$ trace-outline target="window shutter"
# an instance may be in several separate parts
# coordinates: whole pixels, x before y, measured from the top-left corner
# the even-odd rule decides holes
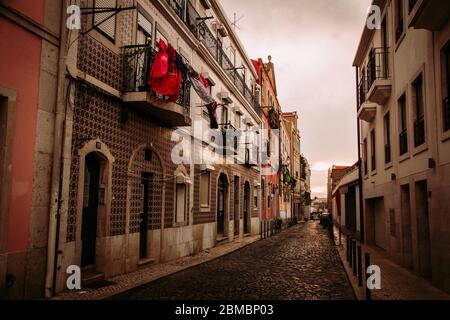
[[[152,35],[152,26],[151,22],[148,21],[142,14],[138,12],[138,25],[142,27],[149,35]]]
[[[115,39],[116,23],[116,14],[96,27],[103,32],[109,37],[114,40]],[[95,8],[116,8],[117,0],[95,0]],[[101,22],[105,19],[115,13],[111,11],[112,12],[96,13],[94,16],[94,24],[96,25]]]

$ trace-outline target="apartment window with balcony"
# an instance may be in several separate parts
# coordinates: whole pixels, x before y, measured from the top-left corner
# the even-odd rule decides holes
[[[450,42],[444,47],[443,54],[443,64],[444,66],[445,84],[443,88],[446,92],[444,92],[443,109],[443,125],[444,131],[446,131],[450,130],[450,103],[449,99],[450,95]]]
[[[200,177],[200,206],[203,208],[209,208],[210,204],[210,173],[208,172],[202,172],[202,173]]]
[[[100,12],[93,14],[93,24],[96,25],[96,29],[98,30],[109,39],[115,43],[116,27],[116,15],[112,15],[114,12]],[[117,0],[94,0],[94,8],[117,8]]]
[[[368,152],[367,139],[365,138],[363,142],[363,153],[364,171],[364,175],[368,175]]]
[[[138,23],[136,39],[136,44],[139,45],[150,45],[152,44],[153,24],[149,21],[151,20],[147,18],[140,12],[138,12]]]
[[[425,130],[424,107],[423,84],[423,77],[421,73],[417,78],[412,84],[412,90],[414,117],[414,142],[415,148],[425,143]]]
[[[391,140],[390,135],[391,131],[390,126],[390,114],[388,111],[384,117],[384,132],[385,152],[385,162],[386,164],[391,162],[392,161],[391,144]]]
[[[403,1],[405,0],[395,0],[395,23],[396,41],[399,41],[404,32],[404,12]]]
[[[407,113],[406,98],[405,94],[403,95],[402,95],[398,101],[399,117],[399,145],[400,155],[406,154],[408,151],[408,143],[407,122]]]
[[[376,146],[375,129],[373,129],[370,134],[371,146],[371,170],[374,171],[376,170]]]

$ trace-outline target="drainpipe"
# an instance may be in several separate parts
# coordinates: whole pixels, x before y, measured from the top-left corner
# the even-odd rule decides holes
[[[67,114],[65,96],[65,87],[66,83],[65,78],[67,47],[66,8],[66,3],[64,0],[61,10],[60,43],[59,48],[58,79],[56,103],[54,143],[54,150],[52,162],[51,190],[50,197],[49,230],[47,248],[47,267],[45,281],[45,297],[49,298],[55,294],[56,288],[56,279],[58,260],[58,251],[61,209],[62,203],[62,184],[63,180],[62,175],[64,164],[63,158],[64,154],[65,123]]]
[[[359,195],[359,200],[360,206],[359,204],[360,224],[360,241],[363,245],[365,243],[364,238],[364,210],[363,195],[362,168],[361,147],[360,121],[357,116],[357,122],[358,156],[358,173]],[[358,83],[359,85],[358,78],[359,78],[358,67],[355,67],[356,81],[356,93],[357,109],[357,113],[359,108],[358,103],[359,98],[358,91]]]

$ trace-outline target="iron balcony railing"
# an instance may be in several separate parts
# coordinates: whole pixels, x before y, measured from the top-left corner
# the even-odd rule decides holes
[[[358,107],[359,107],[365,102],[366,98],[367,89],[366,88],[366,77],[363,75],[358,85]]]
[[[400,133],[399,138],[400,155],[406,154],[408,151],[408,139],[407,130],[405,130]]]
[[[240,92],[252,106],[257,114],[261,117],[262,111],[258,103],[257,97],[251,89],[247,85],[245,77],[239,73],[235,65],[228,57],[222,47],[221,43],[209,28],[189,0],[165,0],[193,34],[206,48],[211,55],[221,67]]]
[[[386,144],[385,147],[385,163],[387,164],[391,162],[392,158],[391,150],[391,146],[390,144]]]
[[[157,52],[148,45],[132,45],[123,47],[122,58],[123,56],[123,72],[124,76],[123,83],[123,92],[148,92],[157,97],[164,98],[164,97],[154,92],[148,84],[148,79],[155,56]],[[178,100],[175,102],[179,105],[184,107],[187,115],[190,111],[190,89],[191,85],[188,79],[184,76],[182,83]]]
[[[450,130],[450,102],[448,97],[444,99],[443,104],[443,109],[444,127],[444,131]]]
[[[415,147],[417,147],[425,143],[425,124],[424,117],[422,114],[414,123],[414,139]]]
[[[375,81],[379,79],[389,79],[389,48],[375,48],[371,50],[369,56],[369,60],[367,68],[367,91],[369,91]]]

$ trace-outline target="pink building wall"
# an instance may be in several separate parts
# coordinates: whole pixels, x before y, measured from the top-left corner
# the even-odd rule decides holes
[[[26,250],[28,246],[31,215],[33,170],[35,145],[37,109],[38,103],[42,39],[6,19],[0,19],[0,37],[1,41],[0,58],[0,86],[14,90],[16,94],[15,124],[13,136],[12,157],[12,170],[11,193],[8,223],[8,234],[6,246],[6,251],[12,252]],[[45,0],[7,0],[3,2],[21,12],[26,16],[38,22],[43,24]]]

